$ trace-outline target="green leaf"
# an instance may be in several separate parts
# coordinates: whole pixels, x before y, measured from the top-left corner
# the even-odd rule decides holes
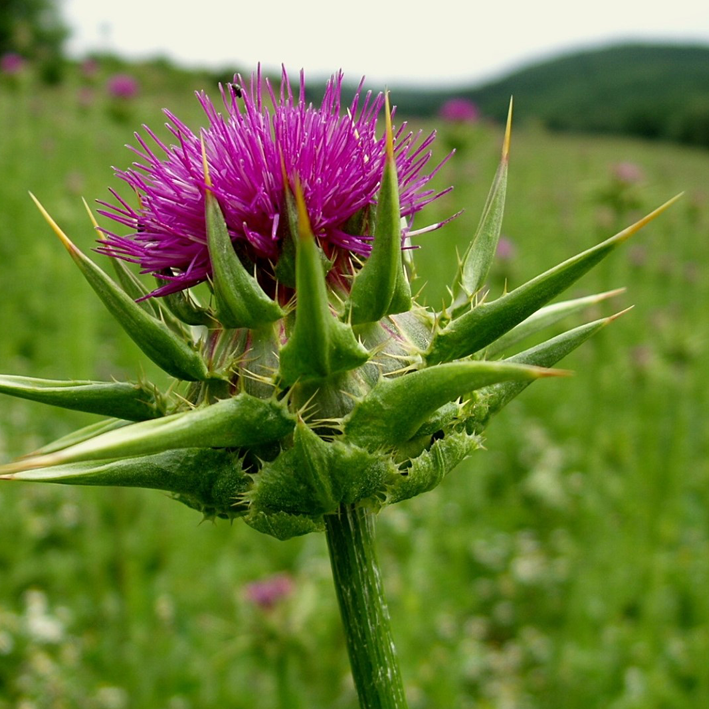
[[[320,254],[311,230],[302,195],[299,191],[297,198],[298,220],[298,237],[296,243],[296,301],[295,324],[287,342],[280,351],[280,377],[288,387],[299,380],[303,381],[326,378],[332,374],[356,368],[368,360],[369,354],[357,341],[349,325],[339,321],[330,309],[326,284]]]
[[[577,313],[606,299],[622,293],[626,289],[618,289],[608,292],[561,302],[546,306],[537,311],[525,320],[502,336],[486,348],[486,358],[491,358],[517,344],[524,339],[535,334],[559,321],[569,315]]]
[[[479,388],[507,380],[526,380],[562,374],[557,371],[506,363],[479,361],[465,361],[445,364],[420,370],[391,379],[381,379],[365,398],[358,402],[344,421],[344,431],[347,440],[367,448],[403,443],[413,437],[428,419],[443,405]]]
[[[20,471],[78,461],[109,459],[149,455],[175,449],[198,447],[228,448],[251,447],[281,439],[292,431],[295,424],[294,418],[283,403],[270,400],[263,400],[243,393],[233,398],[222,400],[207,406],[149,421],[140,422],[106,433],[53,453],[28,458],[0,467],[0,473],[12,474]]]
[[[254,276],[249,274],[236,253],[223,216],[215,196],[208,190],[205,196],[205,204],[208,244],[213,273],[213,286],[216,304],[217,319],[227,328],[258,328],[283,317],[283,312],[279,305],[264,292]]]
[[[311,533],[324,531],[325,526],[322,517],[313,518],[303,515],[299,515],[282,512],[266,512],[252,508],[243,520],[256,531],[272,536],[281,541]]]
[[[471,355],[480,351],[527,318],[575,282],[618,246],[674,203],[676,197],[636,223],[607,240],[568,260],[494,301],[481,304],[456,318],[435,334],[430,347],[424,356],[427,364],[436,364]]]
[[[505,363],[528,365],[543,367],[552,367],[596,333],[627,311],[623,311],[613,316],[595,321],[577,327],[540,344],[504,360]],[[501,410],[530,385],[532,381],[509,381],[496,384],[481,390],[478,397],[483,406],[483,413],[474,426],[476,431],[480,431],[487,426],[490,418]]]
[[[150,291],[135,273],[129,269],[124,261],[118,258],[110,258],[111,263],[118,282],[124,291],[141,307],[151,315],[164,322],[173,330],[184,337],[186,332],[182,322],[178,320],[168,308],[163,307],[164,299],[159,300],[148,296]],[[82,201],[95,229],[103,241],[104,234],[85,200]]]
[[[107,308],[130,337],[151,360],[169,374],[177,378],[189,381],[205,380],[212,377],[202,357],[192,346],[169,329],[164,323],[152,316],[138,304],[100,268],[81,252],[63,232],[33,195],[31,195],[44,217],[62,242],[88,282]]]
[[[199,510],[208,517],[233,517],[246,511],[247,505],[244,500],[244,495],[251,485],[251,477],[243,471],[242,461],[235,452],[224,450],[190,448],[182,450],[172,450],[154,455],[98,462],[78,462],[24,471],[4,477],[15,480],[85,486],[112,486],[156,489],[172,492],[179,501]]]
[[[313,517],[335,512],[341,504],[351,504],[376,495],[384,490],[388,481],[397,473],[388,456],[375,455],[361,448],[338,441],[327,442],[322,439],[305,424],[300,421],[295,430],[293,447],[282,453],[272,463],[265,463],[254,480],[254,489],[248,496],[254,510],[300,514]]]
[[[201,326],[214,327],[216,323],[214,318],[207,308],[202,307],[192,295],[186,289],[161,296],[160,299],[165,305],[167,310],[181,323],[193,326]]]
[[[377,321],[386,315],[406,311],[411,308],[411,296],[410,287],[404,271],[401,244],[401,223],[398,179],[393,149],[393,139],[390,115],[387,96],[386,114],[387,118],[387,155],[374,218],[374,238],[372,250],[364,265],[357,273],[352,284],[349,302],[349,317],[353,325]]]
[[[9,375],[0,375],[0,393],[63,408],[136,421],[156,418],[164,415],[164,406],[156,389],[149,385],[116,382],[76,381],[51,380]]]
[[[386,504],[394,504],[431,490],[440,484],[446,475],[461,462],[476,450],[482,447],[482,442],[478,436],[464,432],[451,432],[441,439],[434,441],[430,448],[412,460],[410,465],[398,474],[387,491]]]
[[[512,102],[510,102],[505,136],[501,160],[485,204],[477,230],[463,258],[454,287],[455,306],[460,306],[466,304],[483,286],[495,257],[501,231],[505,204],[509,158],[509,149],[511,132]]]
[[[57,439],[32,452],[30,456],[36,456],[48,454],[77,444],[104,433],[129,425],[129,421],[122,419],[111,418],[104,419],[81,428]]]

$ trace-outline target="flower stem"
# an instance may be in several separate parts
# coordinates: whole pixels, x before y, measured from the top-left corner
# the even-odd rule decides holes
[[[361,709],[406,709],[407,705],[397,658],[374,545],[374,521],[372,512],[362,507],[342,506],[338,514],[326,515],[326,533],[335,586],[344,627],[353,678],[358,692]]]

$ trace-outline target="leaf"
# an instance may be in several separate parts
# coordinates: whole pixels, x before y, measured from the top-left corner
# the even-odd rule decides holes
[[[294,418],[283,403],[270,400],[262,400],[241,392],[237,397],[222,400],[207,406],[149,421],[144,421],[105,433],[67,448],[48,454],[28,458],[0,467],[0,474],[13,474],[20,471],[72,462],[150,455],[174,449],[198,447],[231,448],[256,446],[281,439],[292,431],[295,424]]]
[[[358,402],[344,421],[344,432],[347,440],[369,449],[384,445],[393,446],[411,439],[428,419],[443,405],[479,388],[507,380],[528,380],[546,376],[557,376],[564,373],[558,371],[505,363],[480,361],[466,361],[444,364],[420,370],[391,379],[381,379],[365,398]]]
[[[675,197],[636,223],[607,240],[568,260],[494,301],[481,304],[451,321],[447,326],[435,333],[433,340],[424,357],[428,364],[435,364],[469,356],[480,351],[527,318],[575,282],[617,247],[644,226],[662,213],[679,198]]]
[[[200,354],[187,342],[170,330],[164,323],[152,316],[135,301],[99,267],[95,264],[78,249],[54,221],[35,197],[31,195],[42,214],[61,241],[88,282],[107,308],[130,337],[151,360],[169,374],[177,378],[189,381],[199,381],[213,378]]]
[[[152,455],[97,462],[77,462],[23,471],[2,477],[27,482],[38,482],[85,486],[112,486],[157,489],[172,492],[179,501],[199,510],[208,517],[233,517],[246,511],[247,505],[243,496],[251,485],[251,477],[243,471],[242,463],[237,453],[225,450],[190,448],[181,450],[172,450]]]
[[[464,432],[451,432],[441,439],[434,441],[430,448],[411,461],[411,465],[399,473],[387,490],[386,504],[394,504],[431,490],[440,484],[446,475],[450,472],[461,462],[476,450],[483,446],[478,436]]]
[[[490,189],[476,233],[463,258],[454,288],[455,306],[465,305],[483,286],[495,257],[502,226],[506,194],[512,114],[512,101],[510,101],[501,161]]]
[[[335,512],[342,504],[353,504],[382,492],[388,481],[395,473],[395,469],[388,456],[375,455],[361,448],[338,441],[327,442],[322,439],[305,424],[300,421],[295,430],[293,447],[283,452],[272,463],[265,463],[255,478],[254,490],[248,496],[254,510],[284,512],[290,514],[302,514],[313,517]]]
[[[527,338],[554,324],[565,317],[579,312],[606,299],[622,293],[626,289],[617,289],[608,292],[556,303],[542,308],[513,328],[486,348],[485,357],[489,359],[517,344]]]
[[[279,374],[285,385],[291,385],[300,380],[322,379],[336,373],[356,368],[368,360],[369,354],[356,339],[350,325],[339,321],[330,309],[320,253],[311,230],[301,190],[299,184],[296,195],[298,235],[296,243],[296,299],[295,324],[287,342],[280,351],[280,365]]]
[[[0,375],[0,393],[59,407],[135,421],[158,418],[164,414],[164,406],[159,397],[157,390],[153,386],[119,382],[73,381],[51,380],[9,375]]]
[[[223,216],[215,196],[208,190],[205,196],[205,204],[208,245],[213,274],[213,287],[215,296],[217,319],[225,326],[231,328],[259,328],[283,317],[283,312],[279,305],[264,292],[254,276],[249,274],[236,253]]]
[[[404,272],[401,244],[401,221],[397,170],[394,156],[391,117],[387,93],[386,100],[386,114],[387,122],[386,137],[387,155],[374,218],[374,239],[371,253],[354,278],[350,294],[348,311],[351,323],[356,325],[380,320],[384,316],[409,310],[411,306],[411,294],[409,284]]]
[[[538,345],[502,361],[504,362],[544,367],[552,367],[600,330],[627,311],[623,311],[613,316],[598,320],[579,326]],[[532,382],[510,381],[493,385],[484,389],[479,392],[479,401],[483,402],[484,416],[474,427],[478,431],[487,426],[490,418],[497,413],[524,390]]]

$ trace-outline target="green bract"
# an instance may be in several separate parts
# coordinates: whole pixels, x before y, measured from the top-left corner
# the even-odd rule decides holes
[[[535,379],[564,373],[549,368],[614,318],[585,324],[506,359],[506,349],[571,313],[577,312],[616,292],[548,305],[555,298],[670,203],[634,225],[493,301],[483,291],[499,238],[505,199],[509,145],[509,123],[500,164],[477,231],[460,265],[448,309],[437,313],[413,301],[401,244],[399,190],[390,124],[387,130],[387,157],[373,219],[371,255],[344,278],[327,278],[334,262],[324,256],[310,227],[306,203],[296,180],[284,194],[289,228],[281,262],[273,270],[291,296],[287,303],[266,292],[234,251],[217,197],[211,191],[205,162],[207,242],[213,270],[211,307],[203,307],[188,291],[145,300],[147,288],[117,260],[115,281],[81,252],[39,206],[84,275],[113,316],[148,357],[177,381],[165,394],[150,384],[79,381],[60,382],[12,376],[0,376],[0,393],[102,415],[109,418],[48,445],[36,453],[0,467],[1,478],[69,484],[133,486],[165,490],[208,517],[242,517],[252,527],[282,539],[324,528],[325,517],[350,504],[378,509],[433,489],[454,466],[477,449],[489,420]]]

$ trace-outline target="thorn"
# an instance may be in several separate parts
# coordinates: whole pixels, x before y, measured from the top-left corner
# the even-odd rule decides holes
[[[308,408],[312,408],[314,406],[313,401],[318,393],[320,389],[316,389],[313,393],[297,410],[296,415],[305,423],[309,415]]]
[[[614,237],[617,242],[622,242],[628,239],[638,231],[664,212],[684,195],[684,192],[681,192],[647,215],[632,225],[621,231]]]
[[[530,368],[536,370],[536,372],[540,378],[553,377],[563,377],[574,376],[575,372],[571,370],[558,369],[552,368],[546,368],[542,367],[530,366]]]
[[[624,286],[616,289],[597,294],[595,297],[597,303],[598,302],[619,295],[627,290]]]
[[[389,99],[389,92],[388,89],[385,93],[385,115],[386,137],[386,145],[387,159],[394,164],[393,127],[392,129],[391,110]]]
[[[30,197],[38,208],[40,212],[49,225],[70,253],[75,253],[79,252],[77,248],[49,214],[32,192],[29,192]]]
[[[505,134],[502,151],[502,160],[507,161],[509,157],[510,144],[511,140],[512,115],[513,111],[513,98],[511,95],[509,104],[508,113]]]
[[[636,306],[632,305],[627,308],[606,318],[605,324],[609,324],[622,316],[631,310]]]
[[[305,241],[314,239],[308,215],[301,183],[297,178],[295,188],[295,194],[298,216],[298,235],[301,240]]]
[[[404,367],[399,368],[399,369],[388,372],[383,375],[386,378],[393,378],[398,376],[403,375],[411,371],[416,371],[416,367],[414,363],[411,363]]]
[[[99,226],[99,225],[85,198],[82,197],[82,201],[85,208],[94,228],[97,232],[99,236],[99,239],[103,241],[106,238],[104,233]]]
[[[209,173],[206,151],[206,147],[204,141],[204,136],[203,133],[200,137],[201,150],[204,175],[205,182],[210,193],[212,189],[212,184],[211,177]]]

